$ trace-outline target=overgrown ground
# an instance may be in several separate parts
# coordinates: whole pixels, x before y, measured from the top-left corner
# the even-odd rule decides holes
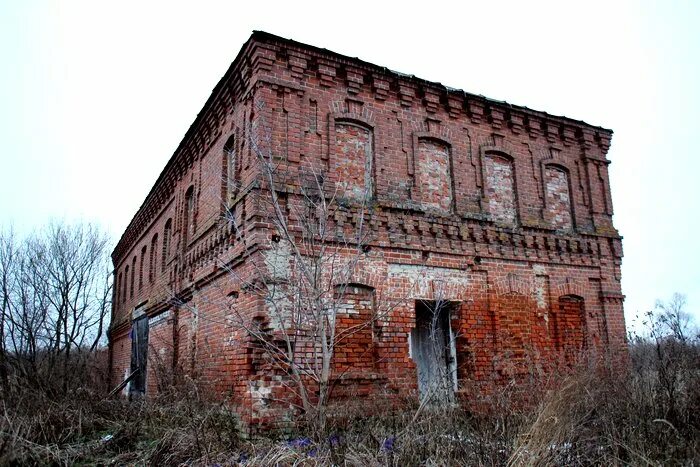
[[[659,360],[656,346],[649,344],[633,347],[630,371],[613,371],[601,366],[586,365],[546,380],[531,379],[528,384],[506,385],[499,392],[485,399],[479,414],[463,409],[417,411],[410,403],[389,404],[379,399],[356,406],[339,405],[325,432],[317,433],[301,425],[281,436],[248,440],[240,433],[235,415],[224,406],[202,402],[194,385],[147,402],[130,402],[119,399],[108,399],[82,388],[63,398],[50,397],[39,391],[15,391],[2,401],[0,425],[0,463],[29,465],[132,464],[171,465],[464,465],[700,465],[700,378],[697,345],[674,349],[674,360]],[[525,394],[530,403],[522,403]]]

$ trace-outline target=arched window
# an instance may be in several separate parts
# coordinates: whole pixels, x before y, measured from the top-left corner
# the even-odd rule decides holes
[[[194,232],[195,228],[194,215],[195,208],[194,210],[194,187],[190,186],[186,192],[185,197],[185,202],[183,220],[184,245],[187,246],[187,241],[191,236]]]
[[[336,121],[335,126],[335,140],[336,144],[334,158],[334,166],[337,177],[338,194],[342,197],[363,201],[370,199],[373,195],[373,134],[371,129],[349,121]]]
[[[129,265],[126,265],[125,269],[124,280],[125,281],[123,289],[123,296],[122,303],[126,302],[127,298],[127,292],[129,281]]]
[[[545,214],[547,222],[553,227],[559,230],[573,230],[573,219],[571,207],[571,203],[569,181],[569,175],[567,171],[561,167],[554,165],[547,165],[545,169],[545,175],[546,209]]]
[[[133,300],[134,295],[134,291],[135,275],[137,256],[134,256],[132,261],[131,272],[130,294],[130,298],[132,298]]]
[[[154,283],[156,272],[156,260],[157,254],[156,256],[158,238],[158,234],[155,234],[152,239],[151,244],[150,254],[149,261],[149,279],[150,283]]]
[[[141,290],[143,286],[143,281],[144,265],[147,252],[147,247],[144,245],[141,251],[140,263],[139,268],[139,290]]]
[[[444,143],[437,140],[420,138],[418,142],[417,161],[416,160],[418,183],[421,195],[421,202],[426,208],[443,212],[450,212],[453,202],[449,147]]]
[[[121,301],[122,285],[122,274],[120,271],[118,274],[116,286],[115,303],[115,307],[119,305],[120,305]]]
[[[237,172],[237,164],[238,162],[235,136],[231,135],[226,142],[224,146],[224,168],[225,184],[228,196],[230,197],[236,193],[238,187]]]
[[[485,165],[484,170],[485,179],[484,183],[488,209],[492,219],[498,223],[509,225],[515,225],[517,221],[517,206],[515,186],[515,176],[513,166],[513,161],[507,156],[497,153],[488,153],[483,159]]]
[[[170,246],[172,234],[172,219],[168,219],[165,224],[163,236],[162,252],[161,265],[161,272],[165,272],[166,261],[170,252]]]

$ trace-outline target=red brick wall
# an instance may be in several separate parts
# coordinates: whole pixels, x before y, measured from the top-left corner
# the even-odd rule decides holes
[[[129,360],[128,328],[132,309],[146,300],[150,317],[170,309],[172,320],[153,329],[153,349],[183,373],[194,376],[217,397],[229,397],[249,421],[264,422],[274,416],[284,417],[288,406],[272,402],[293,397],[282,374],[266,363],[264,352],[235,324],[235,316],[256,317],[271,326],[262,301],[244,285],[256,276],[251,261],[257,249],[270,247],[270,224],[264,219],[265,206],[256,196],[258,172],[253,146],[278,163],[288,206],[298,205],[302,171],[321,174],[327,194],[339,187],[346,200],[333,216],[333,230],[351,237],[361,218],[372,235],[352,282],[373,290],[376,310],[394,304],[370,332],[367,328],[342,344],[335,363],[339,373],[353,371],[353,381],[342,383],[337,395],[416,391],[416,367],[409,353],[409,336],[415,324],[415,299],[458,301],[452,324],[456,336],[458,389],[466,392],[472,383],[485,384],[543,368],[562,351],[580,348],[617,351],[624,348],[625,333],[620,286],[621,240],[614,227],[606,157],[611,131],[455,91],[331,53],[263,35],[251,39],[202,112],[115,250],[115,278],[121,273],[111,330],[114,381],[122,377]],[[147,259],[156,233],[158,250],[156,274],[144,271],[144,285],[125,295],[131,280],[125,269],[145,246]],[[184,239],[185,192],[193,190],[192,232]],[[357,293],[358,315],[339,316],[340,327],[353,325],[368,305]],[[160,255],[168,219],[172,224],[172,238],[163,268]],[[370,192],[370,209],[360,209],[355,203]],[[233,167],[223,148],[227,142],[235,148]],[[350,261],[357,252],[351,248],[339,255],[339,261]],[[148,393],[155,387],[150,363]],[[226,173],[235,177],[235,183],[226,182]]]

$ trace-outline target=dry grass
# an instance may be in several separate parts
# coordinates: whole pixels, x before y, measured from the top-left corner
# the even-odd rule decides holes
[[[552,378],[502,386],[479,403],[479,412],[456,407],[418,411],[413,401],[381,400],[336,404],[325,433],[313,433],[300,425],[285,434],[251,440],[243,436],[237,416],[228,406],[203,402],[194,385],[146,402],[130,402],[120,399],[106,400],[84,388],[75,390],[64,399],[55,400],[37,391],[15,391],[5,396],[0,407],[0,464],[45,465],[105,464],[192,465],[428,465],[700,465],[700,362],[695,345],[684,367],[678,369],[671,397],[654,364],[637,365],[639,358],[633,351],[631,372],[610,371],[600,366],[583,366]]]

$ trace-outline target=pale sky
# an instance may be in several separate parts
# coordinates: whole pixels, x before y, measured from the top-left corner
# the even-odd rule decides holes
[[[700,2],[553,1],[400,2],[360,1],[331,2],[135,1],[62,1],[0,0],[0,228],[12,224],[21,234],[54,219],[95,221],[118,239],[214,87],[254,28],[331,50],[477,94],[610,128],[615,132],[609,153],[615,224],[624,237],[623,290],[628,321],[639,311],[651,309],[656,298],[668,298],[675,290],[688,294],[689,309],[700,321],[700,190],[699,185],[700,93]]]

